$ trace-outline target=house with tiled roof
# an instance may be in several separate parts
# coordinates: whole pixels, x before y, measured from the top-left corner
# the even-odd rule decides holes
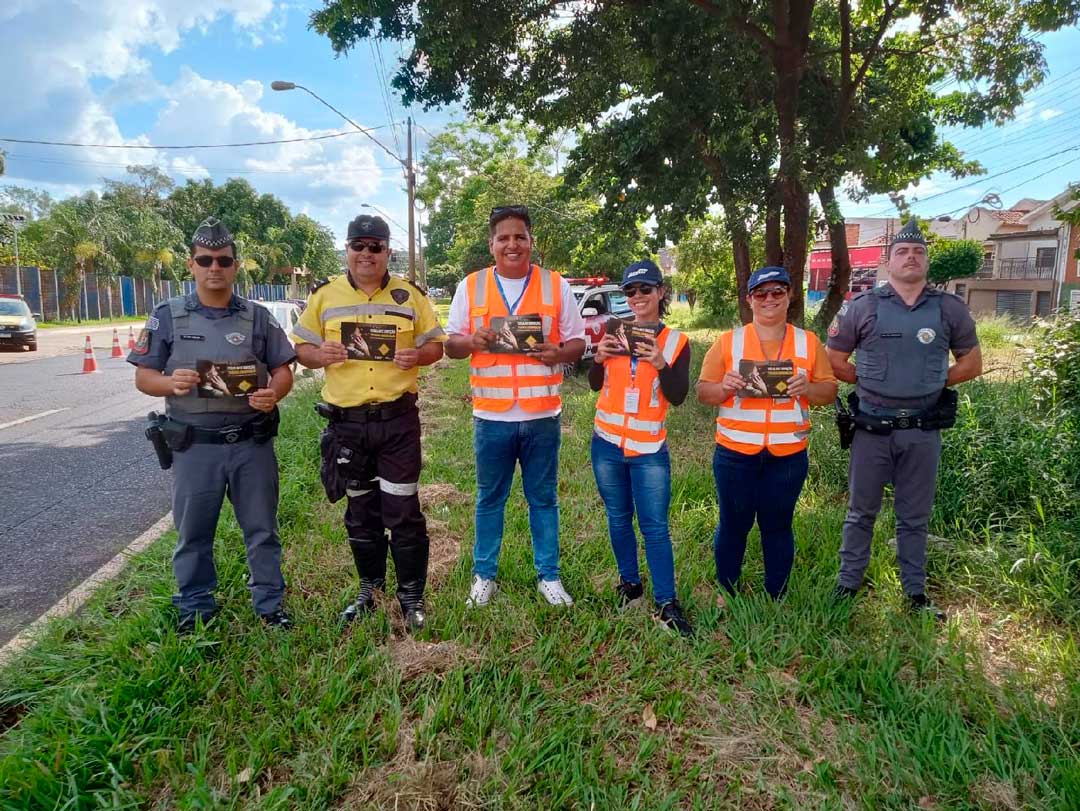
[[[1047,316],[1058,307],[1069,303],[1070,290],[1080,289],[1075,253],[1080,246],[1079,230],[1057,219],[1053,213],[1060,207],[1069,211],[1074,205],[1071,187],[1050,200],[1023,199],[1008,209],[998,210],[975,207],[960,219],[961,227],[955,237],[981,240],[984,250],[984,263],[975,277],[950,281],[946,288],[965,300],[974,313],[1007,315],[1023,321],[1035,316]]]

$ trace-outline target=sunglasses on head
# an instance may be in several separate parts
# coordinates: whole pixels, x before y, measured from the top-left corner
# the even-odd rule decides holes
[[[194,262],[202,268],[209,268],[216,262],[220,268],[231,268],[235,262],[234,256],[220,256],[200,255],[193,257]]]
[[[758,301],[763,301],[768,298],[779,299],[786,297],[788,294],[788,289],[784,287],[773,287],[765,289],[757,288],[749,294]]]
[[[652,294],[656,289],[655,285],[643,284],[634,284],[623,288],[623,292],[628,298],[633,297],[639,294],[646,295]]]
[[[500,206],[492,208],[489,217],[493,218],[506,215],[513,215],[523,217],[528,215],[528,207],[521,205],[511,205],[509,206]]]
[[[348,242],[348,247],[355,252],[359,253],[366,249],[369,253],[376,254],[381,253],[389,247],[380,242],[366,242],[357,240]]]

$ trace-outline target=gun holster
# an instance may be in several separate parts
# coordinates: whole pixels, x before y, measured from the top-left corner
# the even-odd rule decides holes
[[[261,445],[277,436],[279,431],[280,419],[280,411],[276,406],[271,412],[263,414],[253,420],[252,425],[254,443]]]
[[[838,395],[835,400],[836,412],[835,420],[838,430],[840,447],[845,450],[850,448],[855,434],[856,426],[853,410],[849,410],[841,400]],[[853,391],[849,396],[849,403],[855,395]],[[855,410],[857,410],[857,397],[855,403]]]
[[[146,438],[151,442],[161,469],[166,470],[171,468],[173,461],[173,453],[166,440],[162,426],[166,420],[165,416],[153,411],[148,414],[149,423],[144,432]]]

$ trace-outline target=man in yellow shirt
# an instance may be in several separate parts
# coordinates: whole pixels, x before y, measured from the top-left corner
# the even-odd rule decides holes
[[[423,628],[429,537],[417,494],[421,466],[420,423],[416,404],[418,368],[440,360],[446,338],[429,300],[419,288],[388,273],[390,230],[383,218],[361,214],[349,224],[347,238],[347,273],[315,288],[293,333],[300,363],[310,368],[325,368],[324,401],[316,409],[330,421],[321,438],[323,484],[331,503],[347,496],[345,524],[360,583],[359,596],[341,613],[344,622],[375,609],[375,591],[385,588],[387,548],[393,555],[398,583],[397,594],[407,629]]]

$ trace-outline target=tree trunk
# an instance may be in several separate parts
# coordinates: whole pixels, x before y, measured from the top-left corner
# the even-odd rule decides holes
[[[748,282],[752,271],[750,259],[749,237],[744,222],[728,220],[731,235],[736,278],[739,318],[744,325],[752,320],[752,313],[746,299]]]
[[[781,223],[782,209],[779,181],[776,177],[770,187],[766,203],[765,230],[765,244],[766,264],[772,266],[782,266],[783,262],[782,235]]]
[[[827,184],[818,191],[828,228],[831,250],[831,258],[832,270],[830,275],[827,294],[815,320],[814,327],[819,331],[826,329],[841,306],[850,287],[851,267],[846,235],[845,222],[836,203],[833,186]]]

